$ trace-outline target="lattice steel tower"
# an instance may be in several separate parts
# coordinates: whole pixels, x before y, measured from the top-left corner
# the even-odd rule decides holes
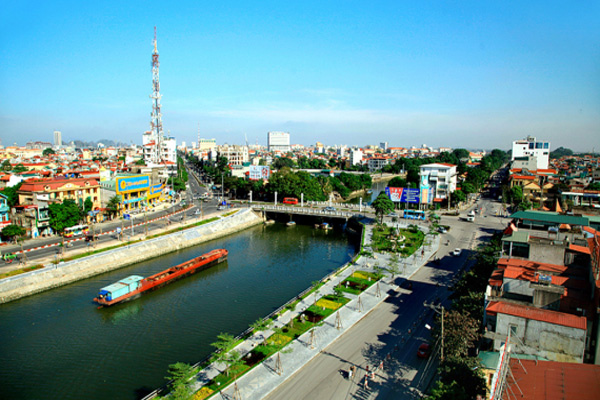
[[[161,97],[160,91],[159,72],[159,54],[157,49],[156,26],[154,28],[154,38],[153,45],[154,49],[152,55],[152,79],[153,91],[150,97],[152,99],[151,128],[151,135],[155,141],[155,145],[152,153],[152,161],[155,163],[159,163],[163,161],[161,156],[163,143],[163,129],[162,122],[161,105],[160,101]]]

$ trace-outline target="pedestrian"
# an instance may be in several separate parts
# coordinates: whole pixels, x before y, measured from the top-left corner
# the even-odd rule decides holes
[[[364,383],[364,387],[365,389],[369,389],[368,384],[368,376],[369,378],[368,372],[366,375],[365,373]]]
[[[353,372],[353,366],[351,366],[348,370],[348,379],[351,380],[352,380]]]

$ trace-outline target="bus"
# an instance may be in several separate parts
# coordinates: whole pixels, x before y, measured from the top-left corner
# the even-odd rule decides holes
[[[288,197],[283,199],[283,204],[289,204],[294,205],[298,204],[298,198]]]
[[[420,210],[408,210],[408,209],[403,211],[403,218],[408,219],[426,220],[425,219],[425,212]]]
[[[64,229],[64,236],[65,238],[69,238],[74,236],[87,234],[89,231],[89,226],[87,225],[74,225],[76,226],[69,227]]]

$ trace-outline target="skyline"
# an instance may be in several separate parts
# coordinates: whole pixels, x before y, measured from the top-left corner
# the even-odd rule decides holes
[[[538,2],[507,5],[503,3],[421,4],[385,2],[375,8],[347,2],[288,4],[179,4],[176,10],[137,2],[90,5],[66,2],[58,5],[42,3],[33,8],[9,3],[0,19],[0,50],[4,56],[0,69],[0,137],[4,146],[31,141],[51,141],[54,129],[62,132],[63,141],[110,139],[141,144],[142,133],[149,129],[152,85],[151,60],[153,29],[157,28],[164,130],[176,138],[178,144],[196,142],[199,124],[201,138],[215,138],[219,144],[244,142],[266,144],[267,131],[289,131],[292,143],[311,145],[315,143],[359,145],[387,142],[392,146],[419,146],[509,149],[513,141],[530,135],[551,143],[552,148],[567,147],[577,151],[599,149],[600,103],[600,41],[596,24],[600,5]]]

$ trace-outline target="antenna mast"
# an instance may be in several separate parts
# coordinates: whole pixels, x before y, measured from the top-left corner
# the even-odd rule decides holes
[[[161,150],[162,150],[163,132],[161,108],[160,99],[161,99],[159,77],[159,54],[157,48],[157,44],[156,25],[154,28],[154,36],[153,45],[154,49],[152,55],[152,81],[153,91],[150,97],[152,99],[151,128],[152,136],[155,141],[155,145],[152,158],[152,162],[159,163],[162,161]]]

